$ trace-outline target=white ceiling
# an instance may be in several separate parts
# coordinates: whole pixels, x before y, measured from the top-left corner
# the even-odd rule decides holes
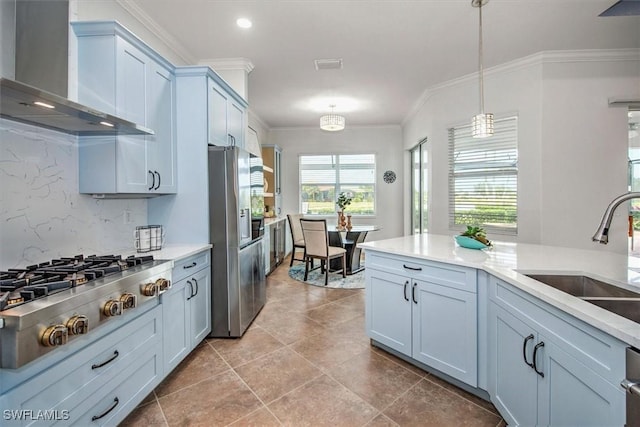
[[[348,125],[398,125],[410,112],[425,90],[430,86],[475,72],[478,65],[478,9],[471,6],[470,0],[127,0],[184,48],[183,57],[190,62],[202,62],[217,58],[247,58],[256,66],[249,76],[248,98],[251,108],[268,127],[317,127],[320,114],[329,110],[328,104],[335,103],[337,112],[344,112]],[[640,48],[640,17],[597,17],[615,0],[491,0],[483,9],[483,19],[486,68],[545,50],[599,49],[606,48]],[[342,70],[315,71],[313,59],[342,58],[345,64]],[[240,17],[252,19],[253,27],[247,30],[239,29],[234,22]]]

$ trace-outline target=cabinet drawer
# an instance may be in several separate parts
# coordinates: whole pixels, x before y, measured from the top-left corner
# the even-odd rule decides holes
[[[175,262],[172,277],[174,283],[210,265],[210,256],[211,250],[206,250]]]
[[[161,307],[156,307],[94,343],[72,355],[59,364],[55,365],[6,394],[6,407],[10,409],[35,411],[52,409],[74,411],[83,406],[86,397],[103,388],[107,382],[138,360],[140,353],[161,343]]]
[[[366,266],[411,277],[417,279],[429,281],[433,281],[441,285],[466,291],[475,293],[477,290],[476,269],[438,262],[433,262],[416,258],[404,257],[390,255],[373,252],[369,252],[366,256]]]
[[[91,396],[85,397],[82,407],[70,412],[70,420],[74,426],[103,425],[116,425],[121,421],[158,385],[162,378],[161,347],[159,342],[155,345],[136,351],[137,355],[127,366],[122,368],[105,386]]]
[[[560,348],[611,383],[617,385],[625,376],[625,344],[609,335],[546,303],[521,291],[513,286],[494,277],[491,277],[489,287],[490,298],[498,305],[511,312],[515,311],[528,318],[543,335],[556,341]]]

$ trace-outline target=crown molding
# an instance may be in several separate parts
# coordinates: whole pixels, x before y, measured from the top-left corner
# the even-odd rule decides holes
[[[153,20],[150,16],[134,3],[129,0],[115,0],[117,4],[123,8],[137,20],[146,28],[163,42],[177,56],[183,60],[185,64],[192,64],[196,63],[195,57],[174,37]]]
[[[239,57],[237,58],[227,58],[205,59],[200,60],[199,63],[208,65],[215,70],[242,70],[249,74],[254,68],[254,64],[250,60],[246,58]]]
[[[628,49],[606,49],[572,50],[543,51],[511,61],[492,67],[485,69],[483,73],[485,77],[497,75],[546,64],[559,63],[600,62],[635,61],[640,61],[640,49],[636,48],[630,48]],[[413,105],[401,123],[403,127],[413,118],[429,99],[432,96],[438,91],[447,88],[471,82],[475,82],[478,78],[478,73],[475,72],[431,86],[425,89],[417,101]]]

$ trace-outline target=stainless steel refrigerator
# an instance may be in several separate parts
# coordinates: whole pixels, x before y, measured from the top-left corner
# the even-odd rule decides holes
[[[227,147],[209,146],[208,155],[209,185],[209,219],[210,241],[213,245],[212,254],[212,328],[211,337],[240,337],[264,305],[266,300],[264,259],[262,241],[264,230],[264,197],[262,159],[238,147]]]

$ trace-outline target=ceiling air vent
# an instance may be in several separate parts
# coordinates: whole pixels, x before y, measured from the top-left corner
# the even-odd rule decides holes
[[[343,64],[342,59],[314,59],[315,69],[318,71],[322,70],[335,69],[343,69]]]

